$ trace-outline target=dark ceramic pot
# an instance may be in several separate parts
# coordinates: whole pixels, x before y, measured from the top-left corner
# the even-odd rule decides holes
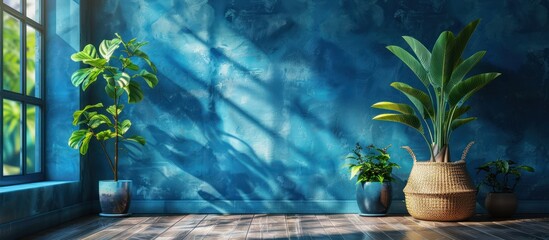
[[[488,194],[485,200],[485,207],[488,212],[492,217],[497,218],[508,218],[512,216],[516,212],[517,206],[517,199],[515,193],[495,193],[493,192]]]
[[[390,182],[368,182],[361,184],[357,184],[356,193],[356,198],[358,206],[360,210],[360,216],[384,216],[386,215],[391,203],[392,193],[392,187]]]
[[[114,181],[110,180],[108,181],[99,181],[99,198],[100,202],[101,210],[100,216],[113,217],[122,217],[132,215],[128,211],[130,206],[131,198],[131,190],[132,180],[122,180]]]

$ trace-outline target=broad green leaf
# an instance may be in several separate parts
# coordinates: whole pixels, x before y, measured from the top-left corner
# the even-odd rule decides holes
[[[143,98],[143,93],[139,84],[135,81],[130,81],[128,86],[124,87],[124,89],[128,95],[128,102],[131,103],[135,103],[140,102]]]
[[[484,73],[482,74],[478,74],[460,82],[453,87],[450,92],[448,96],[448,102],[451,107],[456,106],[459,102],[464,103],[471,96],[480,89],[500,75],[500,73]]]
[[[82,83],[82,88],[84,92],[92,83],[96,81],[99,75],[103,70],[98,68],[94,68],[89,75]]]
[[[121,122],[119,122],[118,131],[118,133],[121,135],[125,134],[130,128],[131,126],[131,121],[129,120],[125,120]]]
[[[139,70],[139,66],[138,66],[132,62],[130,58],[119,57],[122,62],[123,69],[124,68],[126,68],[134,71],[138,71]]]
[[[424,69],[430,69],[431,54],[427,48],[420,42],[414,38],[409,36],[403,36],[404,39],[408,44],[415,54]],[[427,84],[428,86],[428,82],[427,80]]]
[[[153,62],[150,60],[148,55],[143,52],[139,50],[135,50],[134,55],[139,57],[143,59],[149,66],[154,74],[156,74],[157,73],[157,69]]]
[[[430,70],[429,74],[431,83],[435,88],[439,88],[449,81],[450,76],[453,69],[451,58],[454,56],[450,56],[454,40],[454,36],[452,32],[446,31],[440,34],[433,48],[431,55]]]
[[[354,178],[357,174],[361,171],[362,167],[361,165],[355,165],[357,166],[353,166],[351,169],[351,174],[350,179]]]
[[[121,73],[118,73],[113,77],[116,82],[116,84],[119,86],[117,87],[123,88],[127,86],[131,80],[131,78],[128,74],[124,72],[119,72]]]
[[[429,84],[429,80],[428,77],[427,72],[423,67],[418,60],[405,50],[403,48],[396,46],[387,46],[387,49],[393,53],[395,55],[413,71],[414,73],[423,84],[426,88]]]
[[[478,119],[475,117],[467,117],[469,118],[456,119],[452,121],[451,125],[451,129],[452,131],[465,124],[475,120]]]
[[[462,62],[456,67],[451,76],[450,80],[445,86],[445,93],[448,94],[449,92],[458,82],[462,81],[466,74],[482,59],[486,52],[487,51],[479,51],[467,59]]]
[[[121,88],[115,89],[115,87],[109,84],[108,83],[105,87],[105,90],[107,94],[110,98],[120,97],[124,92]]]
[[[71,60],[75,61],[76,62],[87,60],[96,59],[97,57],[97,52],[95,48],[92,44],[87,44],[82,51],[75,53],[71,55]]]
[[[91,73],[93,69],[94,68],[81,68],[83,69],[79,69],[72,74],[71,79],[72,84],[76,87],[80,86],[85,79],[88,78]]]
[[[374,104],[370,107],[374,108],[388,110],[395,111],[400,113],[413,115],[415,114],[413,108],[410,106],[406,104],[389,102],[379,102]]]
[[[158,83],[158,79],[156,75],[147,71],[143,69],[139,74],[139,76],[141,76],[143,78],[150,88],[154,88]]]
[[[70,147],[74,149],[78,149],[78,146],[80,143],[84,138],[85,137],[88,130],[84,129],[80,129],[80,130],[73,131],[69,139],[68,144]]]
[[[116,134],[114,133],[109,129],[102,131],[96,134],[96,139],[100,141],[104,141],[116,137]]]
[[[90,141],[93,136],[93,133],[89,132],[87,132],[83,140],[82,141],[80,148],[80,153],[81,155],[85,155],[86,154],[88,150],[89,144]]]
[[[107,61],[108,61],[116,49],[118,49],[120,45],[121,41],[120,39],[116,38],[115,38],[111,40],[103,40],[100,45],[99,47],[99,51],[102,57]]]
[[[481,19],[477,19],[477,20],[471,22],[463,28],[459,34],[456,37],[451,50],[450,53],[452,59],[450,59],[452,64],[451,67],[455,67],[459,63],[462,54],[467,45],[470,38],[472,34],[475,30],[477,26]]]
[[[388,121],[400,123],[411,127],[415,129],[423,135],[424,133],[423,128],[420,121],[417,116],[413,115],[403,114],[379,114],[373,118],[373,120]]]
[[[144,145],[146,144],[146,140],[141,136],[134,136],[126,138],[124,140],[135,142],[140,143],[138,144]]]
[[[98,103],[93,105],[88,105],[83,108],[85,109],[75,111],[73,114],[73,125],[77,125],[78,121],[79,123],[80,116],[88,110],[94,108],[104,107],[102,103]]]
[[[120,104],[117,106],[113,105],[109,106],[106,110],[107,112],[114,116],[115,115],[119,115],[122,111],[124,107],[124,105],[120,105]]]
[[[94,58],[96,59],[83,60],[83,63],[90,65],[96,68],[103,68],[107,62],[107,60],[106,59],[98,58]]]
[[[89,124],[90,128],[94,129],[103,124],[105,124],[109,126],[113,126],[113,125],[109,118],[106,116],[102,114],[97,114],[90,118]]]
[[[389,84],[394,88],[402,92],[413,104],[416,108],[420,114],[422,118],[426,118],[426,116],[434,116],[434,111],[432,103],[430,98],[428,94],[422,91],[412,87],[404,83],[398,82],[394,82]]]

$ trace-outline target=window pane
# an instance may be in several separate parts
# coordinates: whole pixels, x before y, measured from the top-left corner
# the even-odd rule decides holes
[[[26,125],[27,129],[26,140],[26,173],[36,173],[41,171],[40,150],[40,131],[39,133],[40,125],[40,108],[36,106],[28,104],[26,110]]]
[[[27,31],[26,35],[27,37],[26,42],[27,40],[26,54],[27,58],[26,73],[26,91],[27,95],[36,97],[40,97],[40,72],[41,50],[40,52],[41,40],[40,33],[33,28],[27,25]]]
[[[20,13],[21,11],[21,4],[20,0],[3,0],[3,4],[4,3],[13,8],[19,11]]]
[[[41,17],[40,10],[42,6],[42,1],[40,0],[26,0],[26,12],[28,17],[39,23],[40,23]]]
[[[15,18],[4,12],[3,23],[3,83],[3,89],[11,91],[21,93],[20,68],[20,22]]]
[[[22,156],[21,147],[21,103],[5,99],[3,101],[3,176],[17,175],[21,175],[21,160]]]

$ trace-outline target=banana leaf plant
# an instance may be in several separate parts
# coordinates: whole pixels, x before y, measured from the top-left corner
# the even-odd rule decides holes
[[[81,127],[72,133],[68,142],[69,146],[75,149],[79,149],[80,154],[85,155],[88,150],[89,144],[92,139],[97,140],[106,158],[113,173],[114,181],[118,181],[119,149],[119,142],[133,142],[143,145],[147,142],[142,136],[126,136],[131,126],[131,121],[127,119],[122,120],[121,116],[124,106],[121,102],[121,97],[126,96],[129,103],[138,103],[143,99],[144,95],[139,81],[144,81],[150,88],[154,88],[158,83],[158,79],[156,75],[157,69],[146,53],[140,50],[147,42],[138,42],[135,38],[125,42],[117,33],[112,40],[103,40],[100,44],[98,49],[91,44],[86,45],[83,50],[70,56],[74,62],[81,62],[87,66],[74,72],[71,77],[72,84],[76,87],[81,87],[84,92],[101,77],[104,81],[105,94],[113,100],[113,105],[106,106],[101,103],[86,106],[82,109],[73,113],[73,125]],[[107,149],[106,144],[110,139],[114,145],[114,152],[112,158]],[[149,71],[138,65],[139,62],[147,63]],[[114,55],[120,51],[120,56]]]
[[[416,130],[420,133],[430,149],[430,161],[439,162],[449,162],[449,140],[453,131],[461,126],[477,119],[476,117],[468,117],[464,116],[470,108],[466,103],[469,98],[501,74],[494,72],[477,74],[472,76],[466,76],[483,57],[487,51],[479,51],[466,58],[461,57],[472,34],[475,30],[480,20],[475,20],[464,27],[462,31],[456,36],[450,31],[445,31],[441,33],[430,52],[421,42],[410,36],[402,36],[411,49],[414,55],[399,46],[390,46],[386,48],[395,55],[416,75],[424,89],[419,89],[402,82],[394,82],[389,84],[406,96],[413,105],[384,101],[373,104],[372,108],[394,111],[390,113],[377,114],[373,119],[400,123],[408,126]]]

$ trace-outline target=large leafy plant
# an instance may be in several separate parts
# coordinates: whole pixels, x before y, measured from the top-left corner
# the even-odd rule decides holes
[[[422,43],[412,37],[402,36],[411,49],[414,55],[398,46],[386,47],[413,71],[425,89],[422,90],[402,82],[394,82],[390,85],[405,95],[412,102],[413,107],[407,104],[390,102],[386,101],[376,103],[371,107],[397,112],[380,114],[372,118],[376,120],[397,122],[408,126],[418,131],[424,138],[430,150],[430,161],[443,162],[450,162],[448,143],[452,132],[459,127],[476,119],[476,117],[465,117],[464,115],[471,107],[464,104],[471,96],[501,74],[493,72],[479,74],[467,77],[467,75],[482,58],[486,52],[482,50],[464,59],[462,55],[472,34],[480,21],[476,20],[468,24],[456,37],[451,31],[444,31],[440,35],[430,52]]]
[[[522,165],[517,165],[517,163],[511,160],[503,160],[499,159],[497,160],[488,162],[484,164],[477,168],[477,174],[486,173],[481,183],[491,188],[492,192],[503,192],[508,193],[513,192],[522,175],[522,171],[534,172],[534,168],[530,166]]]
[[[72,55],[71,59],[76,62],[81,62],[88,66],[74,72],[71,78],[73,86],[80,87],[84,91],[101,77],[105,80],[105,92],[113,101],[113,105],[105,106],[101,103],[86,106],[82,109],[74,112],[73,117],[73,124],[81,127],[72,133],[68,143],[71,148],[79,149],[81,155],[87,154],[90,141],[93,139],[97,140],[106,158],[113,173],[114,181],[118,181],[119,149],[119,142],[134,142],[144,145],[146,140],[140,136],[126,136],[131,126],[131,121],[127,119],[122,120],[121,115],[125,105],[120,104],[122,96],[127,97],[128,103],[137,103],[143,99],[143,92],[138,79],[142,80],[151,88],[155,87],[158,82],[156,66],[140,48],[148,43],[138,42],[135,38],[126,42],[116,33],[116,37],[111,40],[103,40],[99,46],[99,55],[96,47],[90,44],[86,45],[83,50]],[[106,143],[111,139],[114,144],[114,152],[113,157],[108,153]],[[138,65],[139,62],[147,64],[150,72]],[[120,52],[119,57],[114,54]],[[122,46],[121,51],[118,49]]]
[[[366,146],[366,152],[361,145],[357,143],[351,153],[345,159],[351,159],[353,162],[346,165],[351,173],[350,180],[357,176],[357,183],[372,182],[377,182],[392,181],[393,179],[391,175],[393,168],[399,168],[398,164],[394,163],[390,161],[390,156],[387,150],[390,146],[383,148],[379,148],[373,145]]]

